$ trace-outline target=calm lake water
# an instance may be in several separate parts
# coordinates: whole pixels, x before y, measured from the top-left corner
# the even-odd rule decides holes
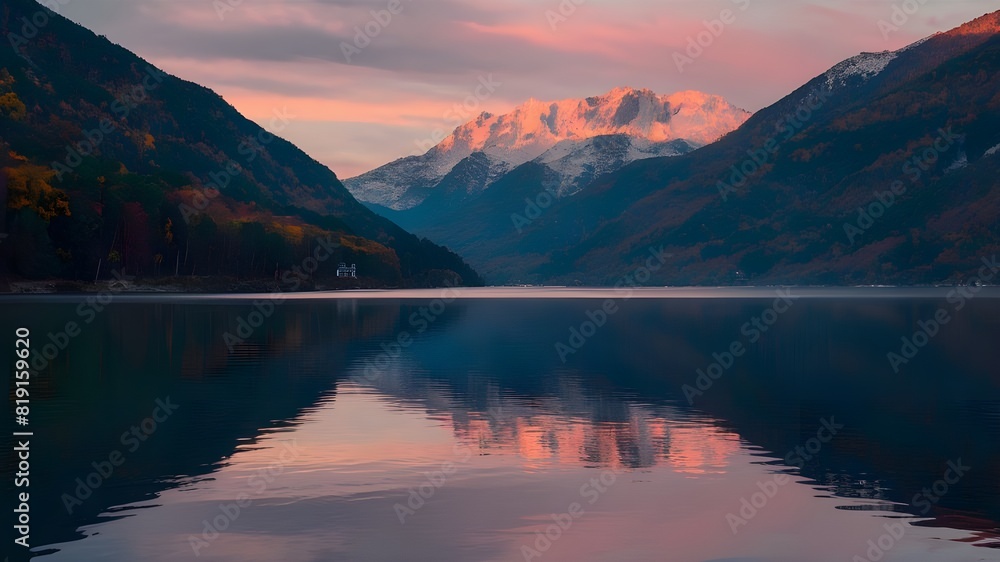
[[[961,299],[943,289],[794,290],[779,296],[773,289],[651,291],[502,290],[424,291],[290,298],[272,307],[253,297],[117,297],[101,311],[77,297],[13,297],[0,300],[0,361],[12,365],[16,327],[30,327],[33,349],[61,339],[66,348],[35,359],[42,369],[31,381],[31,547],[40,560],[63,561],[590,561],[765,562],[1000,560],[1000,295],[995,288]],[[2,463],[5,476],[16,472],[8,430]],[[4,506],[14,505],[12,478],[4,476]],[[4,549],[17,561],[23,554],[7,538]],[[67,322],[77,322],[80,332],[63,340]],[[13,389],[4,415],[13,418]]]

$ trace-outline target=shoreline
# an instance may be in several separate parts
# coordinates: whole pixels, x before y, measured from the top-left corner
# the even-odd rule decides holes
[[[973,288],[966,286],[861,286],[847,287],[786,285],[719,287],[615,287],[513,286],[413,288],[342,288],[289,292],[263,290],[234,292],[190,291],[168,291],[165,287],[136,284],[126,288],[94,287],[87,291],[45,291],[0,293],[0,302],[47,301],[56,300],[71,301],[103,295],[119,300],[136,302],[177,301],[211,302],[275,299],[278,294],[281,300],[295,301],[351,299],[431,299],[445,297],[450,299],[609,299],[622,301],[648,299],[774,299],[777,293],[787,293],[798,299],[944,299],[960,294],[967,300],[978,298],[1000,298],[1000,286],[991,285]]]

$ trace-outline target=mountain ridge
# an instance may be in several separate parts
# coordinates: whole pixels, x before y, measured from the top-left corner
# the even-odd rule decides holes
[[[269,280],[310,256],[313,239],[330,235],[341,244],[331,261],[357,262],[363,277],[355,283],[377,286],[439,285],[446,279],[474,284],[482,281],[458,256],[407,232],[358,203],[333,172],[285,140],[269,134],[210,89],[165,73],[155,88],[143,86],[144,74],[151,63],[31,0],[7,0],[0,8],[0,32],[17,48],[0,50],[0,195],[6,202],[6,212],[0,215],[0,230],[8,230],[9,237],[0,249],[0,271],[17,278],[93,280],[97,272],[106,277],[113,267],[130,275],[193,277],[198,274],[246,280]],[[30,39],[21,36],[23,21],[41,20]],[[337,282],[328,264],[318,275]],[[53,168],[54,164],[69,162],[68,170]],[[213,192],[215,177],[227,177]],[[73,149],[79,157],[66,160]]]
[[[659,95],[648,89],[620,87],[600,96],[549,101],[530,99],[501,116],[485,112],[457,128],[447,137],[424,154],[400,159],[345,181],[347,188],[361,201],[400,211],[411,209],[421,204],[440,181],[459,163],[477,153],[487,156],[492,163],[494,180],[513,168],[540,157],[561,142],[585,140],[608,135],[625,135],[654,143],[682,140],[695,147],[711,143],[749,118],[750,113],[728,103],[720,96],[691,91]],[[482,189],[488,188],[493,181],[483,181]]]
[[[461,209],[416,230],[464,254],[493,283],[614,284],[652,246],[676,255],[649,283],[664,285],[732,284],[738,282],[737,270],[752,282],[804,284],[926,284],[949,281],[965,267],[977,270],[980,256],[1000,249],[999,159],[987,153],[1000,142],[1000,41],[997,34],[1000,12],[991,13],[948,32],[939,33],[892,53],[869,53],[840,62],[758,113],[719,141],[682,156],[639,160],[598,178],[573,196],[557,200],[520,229],[514,229],[508,215],[524,210],[487,192]],[[845,235],[845,225],[858,222],[858,209],[878,200],[873,192],[889,188],[898,179],[906,182],[907,192],[889,213],[853,241]],[[951,127],[962,136],[913,180],[902,168],[934,144],[939,131]],[[545,190],[546,170],[527,167],[510,172],[511,181],[501,186],[529,199]],[[743,164],[753,171],[735,193],[719,190]],[[472,219],[489,236],[477,237],[471,229]]]

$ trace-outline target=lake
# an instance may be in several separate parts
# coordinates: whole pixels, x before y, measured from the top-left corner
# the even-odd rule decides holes
[[[271,296],[15,296],[0,298],[0,360],[12,366],[17,328],[28,328],[34,353],[29,426],[30,436],[30,542],[34,556],[51,561],[561,561],[796,562],[855,561],[1000,561],[1000,289],[941,289],[476,289]],[[16,473],[15,439],[5,435],[4,474]],[[5,505],[15,505],[13,479],[4,477]],[[8,539],[7,550],[15,560],[25,554]],[[8,415],[13,418],[14,386],[9,382]]]

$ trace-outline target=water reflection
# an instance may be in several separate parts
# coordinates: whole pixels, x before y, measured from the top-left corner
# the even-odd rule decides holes
[[[908,301],[802,301],[691,407],[681,389],[739,334],[741,325],[763,308],[757,300],[633,300],[564,365],[552,347],[594,306],[588,300],[455,302],[424,332],[408,321],[425,301],[399,300],[288,303],[263,327],[229,350],[222,337],[248,309],[244,304],[125,304],[107,311],[64,352],[38,381],[38,494],[34,508],[48,515],[32,530],[53,560],[176,560],[196,557],[192,544],[224,506],[245,494],[252,502],[196,556],[212,560],[519,560],[557,514],[577,500],[586,512],[544,556],[544,560],[844,560],[863,553],[890,516],[906,518],[907,537],[886,554],[886,560],[990,560],[997,541],[1000,495],[997,478],[1000,419],[994,336],[1000,327],[997,301],[983,298],[938,336],[902,376],[889,369],[884,355],[913,324],[941,304],[931,298]],[[149,414],[153,399],[170,395],[182,408],[79,509],[68,515],[61,496],[118,444],[120,433]],[[734,535],[726,518],[775,475],[788,473],[793,479]],[[73,316],[73,306],[10,306],[1,324],[33,314],[37,335],[57,328]],[[948,460],[960,459],[973,469],[925,512],[913,496],[942,477]],[[785,454],[809,442],[824,419],[834,417],[846,428],[800,466],[789,466]],[[401,525],[398,508],[450,462],[454,470]],[[618,476],[605,493],[580,489],[608,470]],[[386,360],[385,348],[403,332],[412,334],[413,345]]]
[[[560,412],[560,403],[553,400],[549,403],[505,406],[485,412],[453,412],[453,425],[456,438],[464,443],[477,446],[483,454],[506,454],[520,456],[530,466],[543,467],[563,464],[589,467],[642,468],[664,463],[678,471],[699,474],[710,472],[724,473],[728,459],[739,449],[738,436],[702,422],[684,419],[675,411],[658,413],[651,408],[639,405],[621,404],[620,421],[598,421]]]

